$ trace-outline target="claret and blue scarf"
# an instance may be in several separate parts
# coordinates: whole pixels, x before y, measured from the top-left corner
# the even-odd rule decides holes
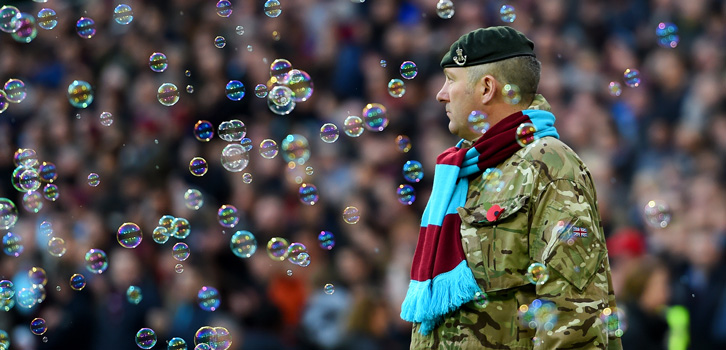
[[[411,281],[402,307],[401,318],[407,321],[421,323],[420,334],[428,335],[443,319],[445,315],[472,300],[480,289],[467,263],[461,240],[460,226],[462,222],[456,210],[465,204],[468,190],[469,178],[480,174],[485,170],[498,165],[519,150],[521,146],[516,142],[516,130],[521,123],[533,123],[536,129],[535,137],[539,138],[547,136],[559,137],[554,126],[555,116],[548,111],[528,109],[511,115],[499,122],[473,143],[470,148],[462,148],[463,140],[454,147],[448,149],[438,156],[436,164],[432,192],[422,217],[420,232],[411,270]]]

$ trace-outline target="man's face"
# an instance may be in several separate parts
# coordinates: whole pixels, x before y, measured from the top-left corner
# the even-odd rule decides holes
[[[479,83],[469,87],[467,69],[460,67],[444,68],[444,74],[446,78],[444,85],[437,94],[437,100],[445,104],[447,117],[449,118],[449,129],[451,133],[467,140],[476,140],[481,134],[473,131],[469,128],[468,117],[472,111],[476,110],[481,107],[481,95],[479,92]]]

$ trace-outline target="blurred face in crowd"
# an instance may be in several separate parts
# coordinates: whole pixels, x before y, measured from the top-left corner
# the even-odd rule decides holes
[[[477,110],[482,111],[483,107],[481,90],[483,90],[480,80],[472,86],[469,82],[468,75],[466,68],[456,67],[444,68],[445,82],[442,88],[437,94],[437,100],[445,104],[446,114],[450,121],[448,126],[451,133],[467,140],[474,140],[482,135],[471,130],[468,125],[468,117],[472,111]]]

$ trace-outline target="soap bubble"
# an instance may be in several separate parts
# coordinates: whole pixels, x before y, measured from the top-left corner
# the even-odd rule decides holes
[[[538,131],[537,130],[535,125],[531,123],[523,123],[518,126],[516,132],[516,141],[521,147],[525,147],[540,138],[534,134]]]
[[[55,257],[62,257],[66,252],[66,245],[65,241],[61,238],[57,237],[53,237],[49,240],[47,249],[50,254]]]
[[[233,144],[228,145],[222,150],[221,159],[222,166],[228,171],[233,172],[239,172],[245,169],[249,163],[249,154],[247,150],[240,144]]]
[[[640,77],[640,73],[637,69],[633,69],[629,68],[625,70],[624,74],[624,78],[625,84],[629,87],[633,88],[639,86],[641,81]]]
[[[261,98],[265,98],[268,94],[268,90],[266,85],[262,84],[257,84],[254,89],[256,97]]]
[[[29,212],[34,213],[38,213],[43,207],[43,198],[41,194],[35,191],[29,191],[23,195],[22,202],[24,208]]]
[[[271,78],[275,78],[275,82],[280,82],[285,80],[285,76],[292,70],[292,65],[290,61],[282,58],[278,58],[273,61],[270,66],[270,74]],[[286,104],[285,102],[281,104]]]
[[[167,242],[170,237],[170,233],[169,232],[166,228],[161,226],[158,226],[153,230],[152,235],[152,239],[158,244],[163,244]]]
[[[212,124],[208,121],[204,120],[198,120],[194,127],[194,135],[197,140],[204,142],[209,142],[213,138],[214,134],[214,128]]]
[[[10,103],[7,99],[7,97],[6,93],[2,90],[0,90],[0,113],[2,113],[8,109]]]
[[[243,26],[239,25],[235,27],[235,31],[237,35],[243,35],[245,31]]]
[[[287,259],[292,263],[300,266],[305,265],[304,267],[309,264],[309,254],[307,254],[307,250],[306,246],[301,243],[296,242],[288,245]]]
[[[412,147],[411,141],[409,137],[404,135],[398,135],[395,140],[398,150],[403,153],[407,153]]]
[[[602,322],[605,326],[608,336],[621,337],[627,329],[627,325],[626,318],[625,314],[622,309],[616,308],[612,308],[608,307],[608,308],[603,309],[599,317]]]
[[[289,87],[282,85],[277,85],[271,89],[268,95],[268,100],[273,102],[276,106],[284,106],[290,104],[291,101],[293,101],[292,96],[293,95],[292,91]]]
[[[237,101],[241,100],[244,96],[246,91],[243,83],[238,80],[230,80],[227,84],[225,88],[226,95],[229,99],[233,101]]]
[[[400,73],[403,78],[407,79],[411,79],[415,78],[418,72],[418,71],[417,67],[415,63],[411,61],[405,61],[401,64],[400,69]]]
[[[32,267],[32,268],[28,270],[28,278],[31,284],[39,284],[45,286],[47,283],[47,274],[46,272],[43,268],[39,267]]]
[[[294,162],[301,166],[309,160],[311,154],[308,140],[304,136],[297,134],[288,134],[282,141],[281,145],[282,155],[286,162]]]
[[[126,25],[132,22],[133,18],[133,13],[132,8],[128,5],[124,4],[120,4],[115,7],[113,17],[117,23],[122,25]]]
[[[557,306],[552,302],[540,299],[536,299],[530,304],[521,304],[518,310],[519,319],[523,326],[528,328],[541,330],[544,331],[552,331],[557,321]]]
[[[226,45],[226,39],[222,36],[216,36],[214,40],[214,45],[215,47],[220,49],[225,47]]]
[[[646,221],[650,226],[657,228],[663,228],[667,227],[671,220],[672,215],[669,206],[665,202],[657,200],[651,200],[645,205],[644,210]]]
[[[358,208],[353,206],[349,206],[344,209],[343,213],[343,217],[344,221],[348,224],[356,224],[360,219],[360,214]]]
[[[326,143],[332,143],[336,141],[339,137],[339,131],[336,125],[332,123],[325,123],[320,129],[320,136],[322,141]]]
[[[533,284],[540,285],[544,284],[549,278],[549,273],[548,269],[544,264],[537,262],[531,264],[528,268],[526,275],[525,275],[528,281]]]
[[[157,72],[164,72],[168,67],[168,61],[167,56],[163,53],[157,52],[153,52],[149,59],[149,65],[152,71]]]
[[[506,182],[502,180],[503,174],[502,170],[495,168],[488,168],[483,172],[482,177],[484,183],[484,187],[485,191],[492,192],[501,192]]]
[[[197,210],[201,208],[204,202],[203,196],[201,192],[197,189],[189,189],[184,193],[184,198],[186,207],[192,210]]]
[[[505,102],[512,105],[515,105],[521,102],[522,97],[520,88],[514,84],[505,84],[502,89],[502,95]]]
[[[230,1],[226,0],[219,0],[216,5],[216,9],[217,13],[220,17],[225,17],[225,18],[230,16],[232,12],[232,5]]]
[[[489,303],[489,299],[487,294],[483,292],[479,291],[480,292],[476,292],[473,300],[476,306],[480,308],[485,308]]]
[[[334,286],[333,284],[325,284],[324,289],[324,293],[328,295],[332,295],[334,292],[335,291]]]
[[[72,289],[76,291],[80,291],[81,290],[86,286],[86,282],[85,277],[81,274],[73,274],[70,279],[69,283]]]
[[[333,233],[329,231],[321,231],[318,236],[318,239],[320,247],[327,250],[331,250],[335,245],[335,241]]]
[[[413,160],[409,160],[404,164],[403,169],[403,175],[406,180],[410,182],[420,182],[424,175],[423,171],[423,167],[421,163],[417,161]]]
[[[243,176],[243,181],[245,184],[249,184],[251,183],[253,179],[252,174],[248,173],[244,173]]]
[[[188,245],[186,243],[182,242],[178,242],[173,246],[172,251],[172,255],[174,259],[181,262],[181,261],[185,261],[190,255],[190,249]]]
[[[171,83],[164,83],[158,88],[157,93],[157,99],[162,105],[167,106],[171,106],[177,103],[179,99],[180,93],[178,90],[177,86]]]
[[[137,345],[142,349],[150,349],[155,346],[157,341],[157,337],[155,333],[152,329],[148,328],[142,328],[136,333],[135,340]]]
[[[468,117],[468,125],[470,130],[478,134],[482,134],[489,130],[490,126],[488,119],[488,115],[480,111],[472,111]]]
[[[267,101],[268,109],[274,113],[278,115],[285,115],[289,114],[294,110],[296,106],[296,102],[291,98],[289,100],[287,104],[281,105],[274,103],[273,99],[270,98],[271,94],[269,94]],[[288,87],[283,87],[286,88]]]
[[[450,0],[439,0],[436,6],[436,11],[438,16],[443,19],[449,19],[454,16],[455,10],[454,5],[452,1]]]
[[[244,138],[240,141],[240,145],[244,148],[245,151],[249,152],[253,149],[252,140],[248,138]]]
[[[91,272],[96,274],[100,274],[104,272],[108,267],[108,259],[106,254],[103,250],[97,249],[90,249],[85,255],[85,265],[87,269]]]
[[[43,191],[43,197],[47,200],[52,201],[56,201],[59,197],[58,186],[54,184],[48,184],[44,186]]]
[[[85,17],[81,17],[76,23],[76,30],[78,35],[82,38],[89,39],[93,37],[96,33],[96,26],[94,21],[90,18]]]
[[[510,5],[503,5],[500,9],[500,16],[503,22],[510,23],[514,22],[515,18],[516,20],[516,15],[514,7]]]
[[[234,120],[225,121],[220,124],[218,128],[218,134],[220,138],[228,142],[241,141],[246,135],[246,125],[241,121],[237,119],[232,119]]]
[[[315,185],[302,183],[299,189],[299,198],[302,203],[308,205],[314,205],[319,199],[318,189]]]
[[[175,265],[175,272],[178,273],[182,273],[184,270],[184,268],[182,264],[180,263]]]
[[[113,115],[109,112],[102,112],[100,115],[99,120],[100,118],[100,122],[103,126],[107,126],[107,127],[112,125],[114,120],[113,119]]]
[[[356,116],[348,116],[344,122],[343,129],[346,135],[353,137],[358,137],[364,132],[363,121],[360,117]]]
[[[16,79],[10,79],[5,82],[3,87],[6,97],[7,101],[11,103],[19,103],[23,101],[27,96],[27,90],[25,84],[22,80]]]
[[[6,33],[13,33],[17,31],[19,27],[19,23],[16,21],[20,13],[17,7],[5,5],[0,8],[0,30]]]
[[[96,173],[90,173],[87,178],[88,184],[89,186],[93,187],[97,187],[100,183],[100,176]]]
[[[307,72],[296,69],[292,69],[286,76],[285,80],[285,84],[289,87],[292,92],[292,97],[295,102],[304,102],[308,100],[311,96],[314,90],[314,88],[311,77]]]
[[[227,329],[223,327],[213,327],[217,334],[217,338],[215,346],[211,348],[214,349],[216,346],[216,350],[225,350],[229,349],[232,343],[231,335]]]
[[[380,66],[384,68],[387,67],[387,61],[385,60],[380,60]]]
[[[232,205],[222,205],[219,209],[217,215],[219,224],[224,227],[231,228],[235,226],[239,221],[239,216],[238,211],[236,207]]]
[[[70,103],[73,107],[80,108],[87,108],[92,102],[94,98],[92,89],[91,85],[87,82],[78,80],[74,80],[68,87],[67,92],[67,97]]]
[[[270,139],[264,139],[260,144],[259,151],[261,156],[266,159],[272,159],[276,157],[278,153],[278,145],[274,140]]]
[[[36,335],[40,335],[44,334],[47,330],[46,321],[42,318],[35,318],[31,321],[30,325],[30,329],[32,333]]]
[[[363,108],[362,113],[363,124],[366,129],[376,132],[382,131],[388,125],[389,121],[386,116],[387,111],[385,107],[378,103],[369,103]]]
[[[620,83],[613,81],[611,81],[608,86],[608,90],[611,96],[617,97],[621,95],[622,91],[622,88]]]
[[[122,247],[127,248],[135,248],[141,243],[143,236],[140,227],[134,223],[129,222],[121,224],[117,231],[117,240]]]
[[[173,337],[175,338],[170,339],[167,344],[167,350],[187,350],[187,345],[185,340],[184,339],[177,337]]]
[[[133,286],[129,286],[126,292],[126,296],[129,303],[135,304],[138,305],[141,301],[143,299],[143,295],[140,287],[131,285]]]
[[[178,239],[184,239],[188,237],[191,232],[190,223],[186,218],[174,218],[172,224],[171,235]]]
[[[233,253],[237,256],[241,258],[249,258],[256,252],[257,248],[257,244],[255,236],[251,232],[243,230],[241,230],[234,233],[231,238],[230,243],[230,247]]]
[[[199,291],[197,295],[197,300],[199,305],[202,310],[211,312],[216,310],[220,305],[220,295],[217,289],[209,286],[203,286]]]
[[[658,43],[661,47],[670,48],[674,48],[679,44],[678,28],[675,24],[668,22],[662,22],[657,25],[656,34],[658,38]]]
[[[7,299],[12,298],[15,294],[14,285],[12,281],[2,279],[4,280],[0,280],[0,299]]]
[[[391,79],[388,84],[388,91],[391,96],[395,98],[399,98],[403,96],[404,95],[406,91],[405,84],[402,80],[398,79]]]
[[[415,191],[413,187],[407,184],[400,184],[397,189],[397,195],[398,201],[402,204],[406,205],[410,205],[414,202],[416,197],[415,195]]]
[[[38,12],[37,17],[37,22],[39,27],[46,30],[50,30],[55,28],[58,22],[57,19],[57,13],[52,9],[47,8],[43,8]]]
[[[281,13],[281,5],[279,1],[277,0],[267,0],[264,5],[264,11],[267,16],[273,18],[278,17]]]
[[[29,43],[36,38],[38,33],[36,25],[36,20],[32,15],[24,13],[20,13],[14,19],[17,30],[11,33],[11,37],[18,42],[23,43]]]
[[[211,349],[210,345],[216,345],[217,339],[217,331],[213,327],[207,326],[203,326],[198,329],[195,334],[194,341],[195,346],[195,350],[201,345],[205,345]]]
[[[201,176],[205,175],[208,169],[208,165],[206,160],[204,158],[200,157],[195,157],[190,161],[189,165],[189,169],[192,175],[197,176]]]
[[[267,249],[268,256],[274,260],[279,261],[283,261],[287,258],[289,243],[286,239],[279,237],[272,237],[268,242],[266,247]]]

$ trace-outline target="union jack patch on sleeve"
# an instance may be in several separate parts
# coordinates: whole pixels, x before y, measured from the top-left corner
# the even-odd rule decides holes
[[[577,227],[577,226],[572,228],[573,236],[574,237],[588,237],[588,235],[587,228],[583,227]]]

